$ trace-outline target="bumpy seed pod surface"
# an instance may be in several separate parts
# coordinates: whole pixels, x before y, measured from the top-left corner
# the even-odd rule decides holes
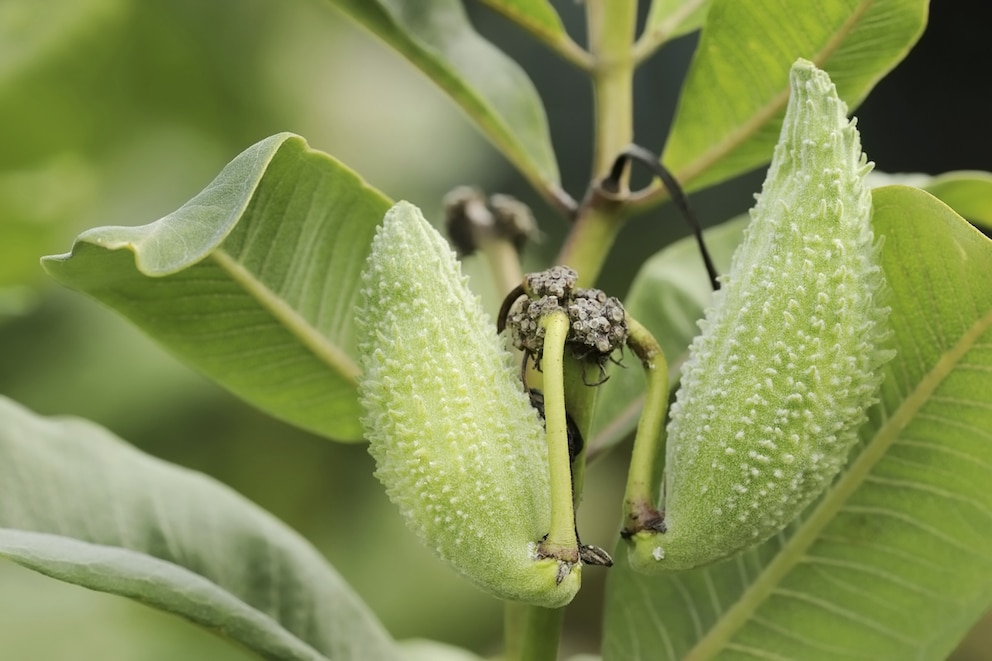
[[[401,201],[388,212],[376,236],[363,277],[363,299],[359,309],[364,426],[377,467],[376,474],[410,526],[430,548],[461,573],[495,596],[556,608],[569,602],[579,587],[578,566],[558,584],[559,561],[536,556],[539,541],[548,533],[551,519],[547,447],[543,427],[517,377],[517,371],[477,298],[470,291],[450,248],[414,206]]]
[[[881,380],[881,366],[893,353],[879,347],[885,339],[888,310],[879,303],[885,284],[870,223],[871,199],[863,178],[869,170],[854,123],[846,119],[846,108],[826,73],[800,59],[791,70],[791,94],[779,143],[744,239],[690,349],[668,429],[663,504],[667,532],[643,537],[630,554],[635,566],[652,571],[689,568],[717,560],[769,538],[802,512],[827,486],[844,465]]]

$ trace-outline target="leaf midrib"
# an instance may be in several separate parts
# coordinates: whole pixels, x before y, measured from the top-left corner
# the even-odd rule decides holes
[[[984,333],[992,327],[992,309],[976,321],[946,353],[940,358],[878,431],[833,487],[757,578],[744,592],[737,602],[727,610],[712,629],[690,650],[685,659],[709,659],[720,650],[760,607],[786,575],[794,568],[847,501],[857,490],[877,463],[882,459],[904,429],[929,400],[934,392]]]
[[[58,570],[58,566],[76,567],[80,564],[69,558],[53,560],[44,552],[55,549],[59,543],[83,545],[91,549],[130,555],[149,565],[144,576],[132,575],[125,571],[119,575],[125,580],[143,578],[148,586],[161,579],[154,570],[158,565],[171,567],[183,574],[187,574],[199,583],[192,592],[185,595],[177,589],[167,594],[171,597],[197,597],[196,589],[206,587],[244,610],[241,614],[253,616],[259,622],[268,622],[271,631],[281,632],[295,647],[295,653],[308,652],[313,659],[326,659],[327,657],[285,626],[270,614],[249,603],[211,578],[190,568],[143,551],[116,544],[92,542],[61,534],[4,527],[0,527],[0,557],[51,578],[104,593],[122,597],[183,618],[201,627],[214,631],[227,640],[257,654],[266,651],[253,646],[235,631],[215,629],[216,623],[198,617],[194,610],[185,610],[157,594],[147,595],[137,593],[129,582],[115,590],[111,585],[82,580],[72,580]]]
[[[732,131],[725,139],[708,150],[676,174],[676,179],[684,185],[704,173],[712,166],[725,158],[752,136],[786,105],[789,95],[789,89],[787,84],[784,89],[774,96],[765,106],[758,109],[751,117],[736,130]],[[822,69],[823,63],[840,47],[844,39],[860,21],[875,0],[863,0],[859,5],[820,50],[808,59]]]
[[[357,385],[357,380],[362,372],[353,359],[310,324],[301,314],[280,298],[241,264],[224,251],[219,249],[212,252],[210,256],[218,265],[258,303],[320,360],[336,373],[353,385]]]

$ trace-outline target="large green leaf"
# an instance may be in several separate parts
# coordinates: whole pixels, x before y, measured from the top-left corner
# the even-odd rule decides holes
[[[894,186],[874,191],[876,233],[885,237],[882,260],[891,288],[893,343],[899,354],[887,367],[880,402],[861,431],[862,441],[844,472],[821,499],[783,533],[762,546],[706,568],[656,578],[631,573],[622,556],[610,575],[604,659],[800,658],[943,659],[992,600],[992,442],[992,244],[937,199],[920,190]]]
[[[538,190],[553,199],[562,194],[556,162],[543,105],[531,81],[515,62],[477,33],[468,20],[461,0],[433,0],[429,2],[406,2],[402,0],[329,0],[336,6],[401,53],[451,96],[488,138]],[[534,10],[526,12],[533,18]]]
[[[737,0],[713,0],[682,93],[662,160],[690,190],[727,179],[769,161],[779,133],[788,95],[788,73],[793,61],[802,56],[829,73],[839,93],[853,110],[875,84],[903,58],[922,32],[926,22],[927,0],[756,0],[748,3]]]
[[[375,229],[391,203],[339,163],[324,154],[310,150],[301,137],[281,133],[256,144],[234,159],[208,187],[178,210],[154,223],[137,227],[99,227],[79,235],[70,254],[44,258],[45,268],[60,282],[91,295],[120,312],[178,356],[262,410],[301,427],[338,440],[361,439],[353,313],[360,277]]]
[[[146,456],[97,426],[82,420],[40,418],[7,399],[0,398],[0,555],[26,567],[67,582],[131,598],[198,623],[269,659],[352,659],[356,661],[397,659],[393,642],[367,608],[310,544],[276,519],[213,479]]]

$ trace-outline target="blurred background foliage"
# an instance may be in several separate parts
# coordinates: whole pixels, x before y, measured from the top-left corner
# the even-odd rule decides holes
[[[92,419],[155,456],[214,475],[283,519],[314,542],[375,610],[395,637],[432,637],[490,654],[499,648],[502,607],[448,571],[409,535],[372,474],[373,464],[362,445],[336,445],[284,425],[251,409],[172,359],[118,317],[46,280],[37,262],[41,255],[67,251],[76,233],[94,225],[147,223],[175,209],[201,189],[237,153],[265,136],[288,129],[343,161],[392,198],[409,199],[437,219],[443,194],[460,183],[513,194],[534,205],[545,237],[527,256],[536,265],[551,259],[566,229],[439,91],[403,60],[321,2],[257,0],[168,0],[0,0],[0,392],[43,414],[70,414]],[[916,49],[857,112],[865,149],[883,172],[992,169],[992,136],[975,73],[992,63],[992,44],[984,34],[992,8],[980,0],[933,4],[929,29]],[[3,562],[0,566],[0,635],[6,659],[241,659],[249,656],[185,622],[127,601],[64,585]],[[547,106],[565,188],[579,198],[587,185],[592,117],[588,83],[576,72],[483,7],[467,3],[476,28],[507,50],[531,74]],[[636,134],[640,143],[660,152],[695,36],[684,37],[663,49],[637,74]],[[676,215],[665,208],[631,222],[611,256],[601,284],[621,296],[642,259],[686,232]],[[585,539],[608,546],[617,532],[625,462],[624,447],[591,469],[579,522]],[[591,652],[597,649],[603,572],[587,571],[585,586],[567,616],[566,652]],[[693,197],[698,216],[715,225],[747,208],[764,175],[754,173]],[[958,652],[958,660],[992,659],[992,622],[979,626]],[[583,41],[583,7],[571,0],[554,3],[576,40]],[[482,270],[469,259],[470,274]]]

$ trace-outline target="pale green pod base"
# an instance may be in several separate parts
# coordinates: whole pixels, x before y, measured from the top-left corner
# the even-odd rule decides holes
[[[781,530],[827,487],[844,465],[881,380],[881,366],[893,353],[879,348],[886,337],[888,309],[879,304],[885,286],[870,222],[871,196],[863,180],[870,168],[862,153],[858,133],[827,74],[802,59],[791,70],[791,95],[779,142],[743,242],[690,350],[668,431],[663,502],[667,532],[642,535],[631,544],[631,562],[647,572],[685,569],[712,562],[759,543]]]
[[[517,371],[477,298],[471,292],[448,243],[428,224],[416,207],[401,201],[387,213],[363,275],[363,301],[360,306],[361,396],[366,415],[363,421],[379,478],[411,527],[441,558],[485,590],[498,597],[557,608],[570,602],[579,586],[579,566],[557,586],[558,560],[536,559],[537,544],[550,528],[550,497],[547,449],[543,426],[520,385]]]

